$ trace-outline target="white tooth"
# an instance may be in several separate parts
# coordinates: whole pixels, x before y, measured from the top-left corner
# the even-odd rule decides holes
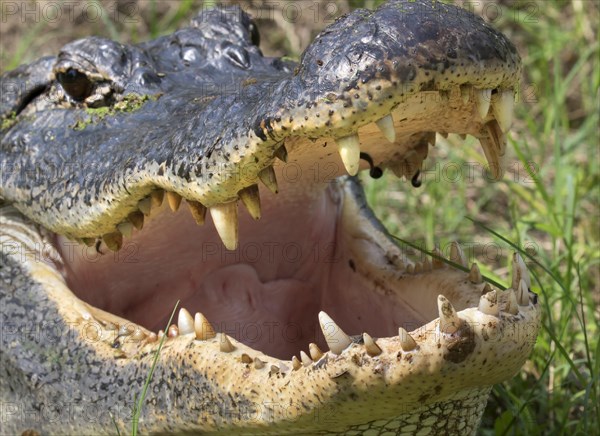
[[[255,369],[263,369],[265,365],[267,363],[263,361],[257,357],[255,358],[254,359],[254,363]]]
[[[287,163],[288,157],[287,149],[286,149],[285,145],[281,145],[276,151],[275,149],[274,156],[276,157],[285,163]]]
[[[167,333],[167,337],[172,338],[179,336],[179,330],[177,326],[173,324],[168,329]]]
[[[178,321],[177,325],[179,330],[179,335],[184,335],[188,334],[195,333],[194,320],[189,312],[185,308],[181,308],[178,315]]]
[[[499,308],[497,294],[496,290],[491,290],[491,291],[481,296],[480,299],[478,308],[482,313],[493,316],[498,316],[499,312]]]
[[[445,258],[443,254],[438,247],[435,247],[432,251],[433,256],[432,257],[432,265],[434,269],[438,269],[443,268],[446,264],[444,261]]]
[[[123,236],[119,231],[107,234],[101,236],[103,241],[110,250],[114,252],[119,251],[122,247],[123,240]]]
[[[394,143],[396,138],[396,134],[393,121],[393,118],[391,114],[387,115],[376,122],[376,124],[385,137],[389,142]]]
[[[147,216],[150,215],[152,203],[151,197],[146,197],[138,202],[138,208],[143,214]]]
[[[310,343],[309,346],[309,352],[311,357],[314,361],[318,361],[323,355],[324,354],[320,348],[314,343]]]
[[[338,145],[340,156],[347,172],[352,176],[356,175],[358,173],[360,162],[360,144],[358,134],[354,134],[339,139],[336,141]]]
[[[209,209],[216,229],[223,243],[228,250],[236,250],[238,243],[238,214],[237,201],[214,206]]]
[[[222,352],[228,353],[234,351],[235,349],[234,345],[232,344],[230,340],[225,333],[218,333],[218,338],[220,350]]]
[[[525,280],[522,279],[519,284],[518,286],[517,297],[518,304],[521,306],[528,306],[529,304],[529,298],[528,287],[525,281]]]
[[[450,246],[450,260],[455,263],[465,267],[467,266],[467,261],[464,253],[460,245],[455,241],[453,241]]]
[[[164,190],[161,189],[157,189],[152,192],[150,196],[151,198],[151,203],[152,207],[159,207],[162,205],[164,197]]]
[[[196,339],[201,340],[206,340],[214,338],[216,334],[212,326],[202,313],[197,312],[194,317],[194,330],[196,335]]]
[[[302,364],[299,359],[295,356],[293,356],[292,359],[292,366],[293,370],[297,370],[301,368],[302,366]]]
[[[125,221],[117,225],[117,228],[121,234],[126,237],[130,237],[133,231],[134,227],[132,223],[128,221]]]
[[[531,282],[529,272],[527,267],[521,256],[518,252],[513,253],[512,268],[512,289],[518,289],[519,283],[522,279],[525,281],[527,288],[531,288]]]
[[[198,225],[204,225],[207,208],[200,203],[195,201],[187,200],[186,201],[189,209],[192,216]]]
[[[404,328],[400,327],[399,326],[398,333],[400,339],[402,350],[406,352],[411,351],[415,349],[417,345],[415,340],[412,337]]]
[[[494,180],[500,180],[503,172],[502,163],[500,157],[500,151],[497,147],[495,143],[491,138],[487,137],[480,137],[479,140],[481,144],[489,166],[490,172]]]
[[[438,307],[440,323],[440,329],[443,333],[452,334],[456,332],[459,328],[461,324],[461,321],[450,301],[446,299],[443,295],[438,295]]]
[[[374,357],[380,355],[382,352],[381,348],[377,345],[375,341],[367,332],[363,333],[363,339],[366,351],[369,356]]]
[[[251,216],[256,220],[260,219],[261,215],[261,208],[258,185],[252,185],[240,190],[238,194],[243,203]]]
[[[502,157],[506,154],[507,138],[499,124],[497,120],[492,120],[485,125],[489,138],[490,138],[498,151],[498,156]]]
[[[510,288],[506,291],[507,293],[507,297],[506,312],[511,314],[513,315],[517,315],[519,311],[518,306],[517,298],[515,292],[512,288]]]
[[[300,351],[300,355],[302,363],[305,367],[306,367],[310,366],[313,362],[311,358],[303,351]]]
[[[514,94],[512,90],[505,90],[498,93],[492,103],[492,110],[497,121],[503,132],[507,132],[510,129],[512,122],[514,106]]]
[[[469,102],[471,91],[472,93],[472,87],[470,86],[466,86],[462,85],[464,86],[460,86],[460,91],[463,103],[466,104]]]
[[[352,342],[349,336],[342,331],[341,329],[325,312],[321,311],[318,315],[319,321],[323,334],[332,353],[339,354],[351,344]]]
[[[478,265],[475,263],[473,263],[471,269],[469,273],[469,281],[474,284],[479,284],[483,282],[483,278],[479,269]]]
[[[479,114],[482,120],[486,118],[489,111],[490,106],[491,102],[491,97],[492,89],[475,89],[474,96],[475,94],[475,101],[477,108]]]
[[[274,170],[272,166],[268,166],[259,172],[258,177],[269,190],[275,194],[279,193],[278,192],[278,186]]]
[[[175,193],[176,192],[167,191],[166,194],[169,206],[173,212],[176,212],[179,208],[182,198],[179,194]]]

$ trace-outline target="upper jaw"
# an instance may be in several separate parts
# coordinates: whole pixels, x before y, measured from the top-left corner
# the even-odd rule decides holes
[[[511,107],[520,72],[520,60],[513,46],[500,34],[465,11],[425,2],[390,2],[374,12],[356,11],[325,30],[306,51],[294,76],[250,50],[251,68],[234,70],[241,83],[237,94],[223,95],[221,87],[209,87],[202,78],[196,88],[188,70],[175,68],[158,81],[168,88],[163,95],[148,87],[149,98],[139,102],[135,109],[117,109],[99,118],[84,107],[46,109],[48,117],[34,113],[19,120],[19,128],[7,131],[3,140],[12,163],[24,171],[12,173],[3,187],[3,196],[30,217],[54,232],[73,238],[94,238],[106,235],[114,241],[120,224],[128,221],[138,205],[156,189],[163,189],[215,211],[218,216],[232,212],[227,206],[265,178],[283,144],[329,137],[339,142],[344,165],[352,175],[358,172],[360,149],[372,155],[377,165],[388,166],[400,175],[412,149],[418,147],[416,135],[436,132],[470,133],[480,138],[495,175],[505,148],[503,134],[510,124]],[[61,176],[32,187],[21,177],[37,167],[40,155],[19,152],[33,142],[40,149],[54,149],[57,157],[69,155],[71,168],[86,168],[86,175],[57,170]],[[392,142],[380,141],[381,132],[370,139],[360,133],[376,122]],[[198,76],[215,77],[217,65],[199,66]],[[138,57],[151,57],[150,45],[135,48]],[[62,166],[59,158],[44,156],[49,165]],[[133,68],[130,78],[114,77],[119,83],[140,76]],[[54,141],[69,134],[69,141]],[[149,58],[146,69],[155,64]]]

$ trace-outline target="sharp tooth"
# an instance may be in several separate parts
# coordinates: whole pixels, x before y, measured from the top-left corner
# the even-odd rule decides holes
[[[400,339],[400,343],[403,351],[407,352],[415,349],[417,345],[415,340],[413,338],[404,328],[400,327],[399,326],[398,333]]]
[[[164,190],[160,189],[151,192],[150,196],[151,200],[151,204],[153,208],[156,208],[161,206],[163,202],[164,196]]]
[[[496,290],[493,290],[480,297],[480,299],[478,308],[482,313],[493,316],[498,316],[499,312],[499,308]]]
[[[144,222],[144,217],[143,213],[139,211],[134,211],[136,212],[133,212],[128,215],[128,219],[133,225],[137,230],[141,230],[143,228]]]
[[[189,209],[191,214],[198,225],[204,225],[207,208],[200,203],[195,201],[186,200]]]
[[[147,216],[150,215],[152,203],[152,201],[150,197],[146,197],[138,202],[138,208],[143,214]]]
[[[524,280],[528,288],[532,287],[531,286],[531,282],[529,272],[527,267],[520,254],[516,252],[513,254],[512,267],[512,288],[517,290],[521,280]]]
[[[391,114],[389,114],[377,121],[376,124],[382,133],[389,142],[394,143],[396,138],[396,134],[393,121],[393,118]]]
[[[485,283],[483,288],[481,292],[481,294],[482,296],[492,291],[493,289],[489,283]]]
[[[91,247],[95,245],[96,241],[96,239],[94,238],[82,238],[81,241],[84,244],[88,247]]]
[[[352,176],[356,175],[358,173],[360,162],[360,144],[358,134],[354,134],[339,139],[336,141],[338,145],[340,156],[347,172]]]
[[[440,322],[440,329],[443,333],[452,334],[456,332],[459,328],[461,324],[461,321],[450,301],[446,299],[443,295],[438,295],[438,307]]]
[[[252,359],[248,354],[244,353],[241,356],[241,362],[247,364],[253,363],[251,362],[253,361]]]
[[[223,243],[228,250],[236,250],[238,243],[238,212],[237,203],[236,201],[214,206],[210,208],[211,217],[212,217],[214,225]]]
[[[467,266],[467,261],[464,253],[461,247],[458,243],[458,242],[455,241],[451,243],[450,248],[450,260],[455,263],[465,267]]]
[[[491,97],[492,89],[475,89],[474,96],[475,94],[475,101],[478,112],[482,120],[486,118],[489,111],[491,101]]]
[[[153,343],[157,341],[158,339],[158,337],[156,333],[152,332],[150,332],[146,339],[146,342],[151,343]]]
[[[168,329],[167,333],[167,337],[172,338],[174,338],[178,336],[179,334],[179,330],[177,326],[173,324]]]
[[[505,311],[513,315],[517,315],[519,313],[518,304],[517,298],[515,292],[512,288],[510,288],[506,291],[507,293],[507,303]]]
[[[479,140],[482,147],[487,160],[491,175],[494,180],[499,180],[501,177],[503,172],[502,167],[502,163],[500,157],[499,151],[495,144],[493,140],[487,137],[480,137]]]
[[[446,265],[445,264],[444,260],[445,258],[443,254],[438,247],[435,247],[432,252],[433,256],[432,257],[432,265],[434,269],[438,269],[442,268]]]
[[[498,151],[498,155],[500,158],[506,154],[507,139],[506,136],[503,132],[499,124],[496,120],[492,120],[485,125],[489,137],[492,141]],[[501,159],[500,159],[500,163],[503,163]]]
[[[416,262],[414,266],[414,273],[419,273],[423,272],[423,266],[422,262]]]
[[[441,131],[443,132],[439,132],[439,135],[443,137],[445,139],[447,139],[449,134],[447,133],[449,132],[447,132]]]
[[[381,348],[377,345],[375,341],[367,332],[363,333],[363,339],[366,351],[369,356],[374,357],[380,355],[382,352]]]
[[[302,364],[299,359],[295,356],[293,356],[292,359],[292,364],[293,370],[297,370],[301,368],[302,366]]]
[[[201,340],[206,340],[214,338],[216,334],[212,326],[202,313],[197,312],[194,317],[194,328],[196,339]]]
[[[160,330],[159,331],[157,335],[157,340],[160,341],[165,335],[163,330],[162,329]]]
[[[181,308],[178,315],[178,321],[177,325],[180,333],[182,335],[190,334],[195,332],[194,320],[189,312],[185,308]]]
[[[416,268],[414,264],[408,264],[406,268],[406,272],[409,274],[415,274],[416,270]]]
[[[276,374],[280,372],[280,368],[276,365],[271,365],[270,370],[270,375],[272,375]]]
[[[310,343],[309,346],[309,352],[311,357],[314,361],[318,361],[324,354],[320,348],[314,343]]]
[[[321,311],[318,315],[320,325],[326,341],[332,353],[339,354],[351,344],[352,342],[349,336],[342,331],[341,329],[325,312]]]
[[[261,215],[261,209],[258,185],[251,185],[246,188],[242,189],[238,194],[243,203],[247,209],[250,215],[256,220],[260,219]]]
[[[528,306],[529,304],[529,299],[528,286],[525,280],[521,279],[518,286],[517,295],[517,300],[519,305],[522,306]]]
[[[285,163],[287,163],[288,157],[287,149],[286,149],[285,145],[281,145],[276,151],[275,149],[274,156],[276,157]]]
[[[130,221],[125,221],[117,225],[117,229],[122,235],[126,237],[130,237],[133,231],[134,226],[133,225]]]
[[[432,131],[425,134],[425,139],[430,146],[435,147],[436,143],[437,136],[435,132]]]
[[[492,103],[492,110],[497,121],[503,132],[507,132],[510,129],[512,122],[514,106],[514,94],[512,90],[499,91]]]
[[[303,351],[300,351],[300,355],[303,366],[307,367],[311,365],[313,362],[311,358]]]
[[[219,347],[221,352],[228,353],[234,351],[235,349],[234,345],[232,344],[230,340],[225,333],[219,333],[218,335]]]
[[[462,85],[464,86],[460,86],[460,91],[463,103],[466,104],[469,102],[471,91],[472,93],[472,87],[470,86],[466,86]]]
[[[168,191],[166,193],[168,203],[172,211],[175,212],[178,210],[181,203],[182,197],[178,194],[174,192]]]
[[[258,175],[259,179],[263,182],[268,189],[275,194],[279,193],[278,192],[278,187],[275,172],[272,166],[269,166],[260,171]]]
[[[431,262],[428,257],[425,257],[424,261],[422,263],[423,267],[423,271],[428,271],[432,269],[432,265]]]
[[[104,242],[109,249],[114,252],[118,251],[121,249],[123,241],[123,235],[119,232],[114,232],[112,233],[106,234],[102,236]]]
[[[265,365],[267,363],[261,360],[257,357],[254,359],[254,363],[255,369],[263,369]]]
[[[483,278],[479,269],[478,265],[475,263],[473,263],[470,271],[468,275],[468,278],[471,283],[475,284],[479,284],[483,282]]]

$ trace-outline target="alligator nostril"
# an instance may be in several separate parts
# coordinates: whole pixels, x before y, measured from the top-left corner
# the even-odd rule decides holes
[[[243,69],[248,69],[250,66],[250,62],[248,54],[244,48],[235,45],[231,45],[226,47],[224,53],[227,58],[235,65]]]

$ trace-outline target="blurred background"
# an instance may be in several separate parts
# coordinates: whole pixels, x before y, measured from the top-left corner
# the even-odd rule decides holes
[[[486,161],[476,140],[452,135],[439,139],[424,164],[423,186],[417,189],[389,174],[376,181],[363,176],[369,202],[392,234],[430,251],[436,243],[444,250],[453,239],[461,242],[470,261],[478,261],[485,276],[507,285],[510,279],[510,258],[514,251],[521,251],[534,275],[533,291],[538,292],[544,313],[543,328],[531,358],[515,379],[494,388],[482,425],[481,434],[597,434],[600,427],[600,334],[600,191],[599,114],[600,54],[598,34],[599,12],[598,1],[457,0],[453,2],[473,11],[509,36],[518,48],[524,63],[522,82],[517,97],[515,120],[509,139],[510,147],[507,172],[500,182],[492,182],[482,173],[469,174],[456,168],[483,167]],[[56,54],[62,45],[74,39],[95,34],[126,42],[139,42],[168,33],[188,23],[191,16],[206,7],[238,4],[256,19],[261,35],[261,48],[266,55],[298,58],[316,34],[339,16],[358,7],[375,8],[381,0],[298,1],[231,1],[225,2],[185,0],[19,1],[0,1],[0,73],[44,55]]]

